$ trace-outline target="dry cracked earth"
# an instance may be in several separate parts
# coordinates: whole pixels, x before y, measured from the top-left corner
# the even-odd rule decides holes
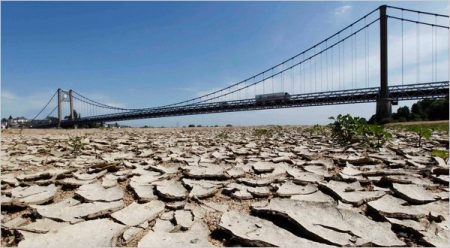
[[[394,132],[394,137],[383,148],[375,150],[365,148],[358,144],[345,147],[334,144],[327,135],[317,136],[310,135],[301,127],[285,127],[270,135],[256,135],[253,128],[133,129],[89,130],[8,130],[2,133],[1,162],[1,246],[36,247],[94,247],[117,246],[139,247],[230,246],[286,246],[290,247],[331,246],[446,246],[449,242],[449,162],[431,155],[432,149],[448,149],[448,134],[436,133],[420,147],[416,147],[416,135],[399,131]]]

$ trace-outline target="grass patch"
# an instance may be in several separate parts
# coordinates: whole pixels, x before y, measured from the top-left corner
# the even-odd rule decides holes
[[[428,122],[415,122],[395,123],[387,124],[386,126],[388,127],[404,129],[408,130],[413,129],[422,129],[427,128],[433,130],[431,131],[436,131],[448,133],[449,131],[449,122],[447,121],[437,121],[433,122],[432,121]]]
[[[435,157],[439,157],[443,159],[447,159],[449,156],[449,151],[445,150],[433,150],[432,152],[432,156]]]

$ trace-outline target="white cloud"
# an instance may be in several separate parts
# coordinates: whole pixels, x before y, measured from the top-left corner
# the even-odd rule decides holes
[[[352,6],[348,5],[344,5],[344,6],[339,7],[334,10],[334,14],[337,15],[343,15],[348,13],[352,10]]]
[[[36,92],[32,94],[24,96],[2,88],[1,95],[1,113],[2,117],[9,116],[9,115],[16,116],[23,116],[32,118],[47,102],[54,92],[49,90],[48,91]]]
[[[12,100],[17,98],[17,96],[10,92],[6,90],[2,90],[1,93],[1,98],[7,100],[5,99]]]

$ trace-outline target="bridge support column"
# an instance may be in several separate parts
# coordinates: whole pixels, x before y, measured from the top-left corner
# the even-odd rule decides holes
[[[70,118],[73,122],[74,120],[74,115],[73,100],[73,91],[71,90],[69,90],[69,94],[70,108]]]
[[[61,126],[62,116],[62,91],[59,87],[58,89],[58,94],[57,92],[58,96],[58,128],[62,127]]]
[[[391,101],[389,98],[388,81],[388,18],[386,12],[386,5],[384,5],[379,7],[380,17],[380,78],[380,89],[378,98],[377,103],[376,116],[378,121],[382,122],[387,119],[391,117],[392,108]]]

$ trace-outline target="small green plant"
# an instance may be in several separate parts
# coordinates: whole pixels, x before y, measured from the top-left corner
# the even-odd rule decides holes
[[[228,137],[228,132],[223,131],[217,135],[217,138],[223,139],[227,139]]]
[[[82,141],[81,137],[77,136],[73,137],[70,137],[68,143],[68,145],[71,149],[71,153],[76,156],[79,155],[84,148],[85,143],[82,143]]]
[[[385,130],[384,126],[380,125],[374,125],[368,124],[364,118],[354,117],[348,114],[346,115],[339,115],[335,118],[330,116],[330,119],[335,120],[334,123],[331,124],[332,136],[338,143],[345,145],[359,141],[365,146],[374,147],[381,147],[393,136]]]
[[[392,138],[392,136],[389,132],[385,130],[384,126],[380,125],[373,125],[365,124],[361,126],[361,130],[359,131],[362,136],[362,140],[364,144],[369,146],[372,147],[380,147],[384,145],[388,140]]]
[[[362,127],[366,122],[363,118],[358,117],[354,117],[348,114],[344,115],[339,114],[336,118],[334,117],[329,117],[330,120],[334,120],[334,123],[330,124],[332,131],[332,137],[336,140],[341,144],[349,144],[354,142]]]
[[[405,126],[405,128],[406,130],[414,133],[417,134],[418,137],[417,141],[417,145],[420,147],[422,143],[422,140],[425,139],[427,140],[431,138],[432,132],[433,131],[429,128],[423,126],[417,125],[413,125],[409,126]]]
[[[274,132],[270,129],[262,128],[256,128],[258,129],[254,129],[253,134],[255,136],[260,138],[263,137],[267,137],[272,136],[272,132]]]
[[[448,159],[449,157],[449,151],[447,150],[432,150],[432,156],[435,157],[439,157],[443,159]]]
[[[326,135],[328,132],[328,130],[326,126],[324,126],[316,124],[317,125],[315,125],[311,127],[306,128],[304,131],[310,135],[308,136],[321,135]]]

